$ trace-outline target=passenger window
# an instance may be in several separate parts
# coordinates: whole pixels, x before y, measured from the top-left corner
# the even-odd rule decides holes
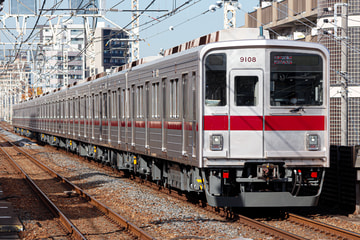
[[[258,89],[258,77],[256,76],[236,76],[235,79],[235,84],[234,88],[235,92],[235,105],[238,106],[256,106],[258,103],[259,96]]]
[[[152,84],[151,92],[152,98],[152,118],[160,118],[160,83],[158,82]]]
[[[179,116],[179,83],[178,79],[174,79],[170,80],[170,118],[175,119],[177,119]]]
[[[220,54],[212,54],[206,57],[205,64],[206,73],[205,98],[205,106],[224,106],[227,104],[226,101],[226,55],[222,53]]]

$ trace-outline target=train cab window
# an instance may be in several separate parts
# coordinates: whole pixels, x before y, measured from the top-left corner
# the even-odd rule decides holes
[[[205,89],[205,106],[224,106],[227,104],[226,101],[226,55],[223,53],[218,53],[216,54],[212,54],[207,56],[205,62],[205,78],[206,82]]]
[[[272,52],[270,57],[271,61],[270,98],[270,104],[273,106],[321,106],[323,103],[324,88],[323,87],[324,82],[323,79],[323,62],[321,56],[314,54],[299,53],[279,52]]]
[[[256,106],[258,103],[259,96],[258,87],[258,77],[256,76],[236,76],[235,79],[235,84],[234,88],[235,94],[235,105],[238,106]]]

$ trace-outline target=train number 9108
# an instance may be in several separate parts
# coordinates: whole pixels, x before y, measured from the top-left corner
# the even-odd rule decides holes
[[[257,61],[256,57],[240,57],[240,62],[256,62]]]

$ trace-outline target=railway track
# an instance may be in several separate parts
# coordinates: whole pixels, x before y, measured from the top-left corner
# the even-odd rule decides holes
[[[0,150],[6,155],[14,167],[18,169],[33,189],[48,208],[60,221],[71,237],[75,239],[154,239],[153,237],[104,205],[57,173],[48,168],[32,156],[10,142],[4,141],[3,137],[0,137],[3,141],[0,146]]]
[[[339,239],[360,239],[360,234],[356,233],[340,228],[326,224],[301,216],[295,214],[289,213],[288,216],[287,220],[300,226],[304,226],[310,229],[312,229],[318,232],[325,233],[325,235],[332,237],[330,238]]]
[[[319,222],[312,221],[307,218],[297,216],[293,214],[288,214],[288,217],[284,220],[279,221],[274,225],[281,225],[283,221],[292,226],[289,231],[285,228],[280,227],[272,225],[268,220],[265,225],[264,222],[266,221],[257,220],[240,215],[234,216],[237,218],[237,222],[243,225],[253,229],[259,232],[259,236],[263,235],[268,236],[274,237],[276,239],[360,239],[359,234],[355,233],[349,231],[325,224],[319,224],[321,225],[325,225],[326,229],[321,228],[317,226]],[[104,167],[104,165],[100,165],[95,162],[91,162],[97,167],[107,171],[111,171],[113,175],[114,173],[113,169],[109,167]],[[299,229],[304,227],[303,234],[298,231],[291,231],[291,229]],[[143,179],[139,179],[137,180],[144,181]]]

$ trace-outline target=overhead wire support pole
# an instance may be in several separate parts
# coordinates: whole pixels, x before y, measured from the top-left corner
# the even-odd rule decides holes
[[[139,11],[138,13],[139,7],[139,1],[137,0],[132,0],[131,3],[131,8],[134,12],[132,14],[132,28],[131,32],[134,34],[132,34],[135,39],[132,43],[131,54],[131,60],[134,61],[138,60],[140,57],[139,48],[140,50],[139,35],[139,17],[138,19]]]
[[[224,0],[224,29],[236,28],[236,7],[238,3],[238,1],[236,0]]]
[[[342,79],[341,84],[341,145],[346,146],[348,145],[348,48],[346,43],[348,39],[348,0],[343,0],[341,6],[342,6],[341,15],[341,27],[342,31],[341,36],[341,75]]]

